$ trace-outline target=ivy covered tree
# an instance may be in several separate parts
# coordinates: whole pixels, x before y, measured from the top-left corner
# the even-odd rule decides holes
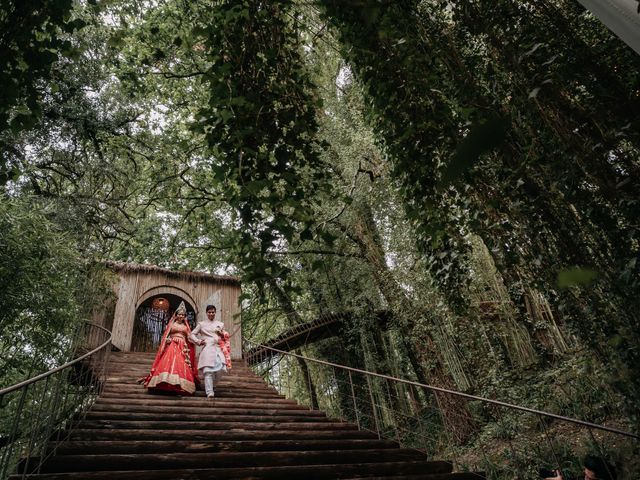
[[[636,270],[637,245],[631,240],[636,223],[637,187],[632,176],[637,167],[636,129],[627,130],[639,120],[628,110],[617,113],[617,105],[602,94],[602,81],[615,79],[612,88],[634,105],[637,101],[637,79],[618,76],[612,66],[575,71],[562,68],[575,60],[558,61],[552,50],[565,51],[569,31],[580,39],[580,31],[572,26],[581,12],[571,8],[529,6],[507,1],[486,5],[453,2],[447,10],[425,3],[359,2],[351,9],[343,9],[338,2],[321,2],[326,20],[336,27],[346,53],[371,101],[369,117],[394,166],[392,173],[400,181],[409,218],[415,222],[421,250],[430,257],[430,269],[447,287],[451,303],[460,303],[470,232],[478,234],[495,254],[502,274],[512,288],[523,283],[540,286],[555,299],[589,344],[614,365],[611,376],[623,375],[631,397],[637,394],[634,372],[637,338],[625,325],[635,324],[636,281],[629,283],[631,270]],[[637,58],[612,42],[612,56],[637,71]],[[567,284],[557,279],[570,278],[569,285],[585,285],[594,274],[600,277],[594,286],[557,290]],[[501,31],[511,23],[495,21],[502,15],[518,20],[518,33]],[[560,22],[567,30],[559,42],[549,22]],[[596,125],[598,116],[586,112],[598,108],[611,123]],[[522,307],[522,289],[513,288],[513,301]],[[487,23],[478,29],[478,18],[486,18]],[[584,40],[582,57],[589,47]],[[597,36],[601,27],[591,25]]]
[[[36,259],[56,258],[72,285],[58,282],[48,259],[38,288],[61,299],[59,311],[82,311],[81,302],[70,299],[82,289],[86,261],[122,260],[241,275],[244,283],[244,333],[257,340],[266,340],[300,323],[334,313],[342,320],[332,341],[305,346],[304,353],[391,375],[579,416],[633,426],[639,398],[638,268],[639,58],[573,0],[374,1],[331,1],[164,1],[151,4],[120,0],[103,3],[9,4],[1,21],[7,28],[1,39],[9,89],[0,99],[4,191],[0,201],[11,253],[4,260],[10,278],[10,258],[16,258],[26,279],[11,295],[24,295],[10,318],[25,316]],[[402,398],[444,411],[445,424],[465,446],[494,434],[484,414],[441,398],[425,399],[407,390]],[[304,378],[296,390],[317,403],[323,381],[308,382],[309,365],[298,363]],[[66,332],[61,319],[37,330],[52,335]],[[45,213],[25,215],[38,205]],[[8,294],[2,294],[0,304],[10,305]],[[46,350],[35,336],[29,341]],[[548,379],[562,378],[561,388]]]

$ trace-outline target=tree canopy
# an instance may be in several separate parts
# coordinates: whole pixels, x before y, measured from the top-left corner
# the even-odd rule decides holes
[[[321,343],[306,348],[317,356],[423,382],[604,421],[612,418],[637,431],[640,390],[640,236],[640,58],[575,1],[470,0],[354,1],[273,1],[260,0],[32,2],[2,0],[0,125],[1,323],[4,328],[0,351],[11,351],[12,381],[25,374],[25,356],[34,348],[51,358],[45,338],[67,334],[71,318],[80,318],[102,294],[105,279],[95,266],[106,260],[136,261],[172,268],[236,274],[243,278],[243,322],[245,334],[262,341],[325,312],[350,312],[340,326],[340,353]],[[389,324],[380,328],[375,311],[389,310]],[[16,327],[24,333],[19,347],[6,334]],[[470,437],[475,426],[452,424]]]

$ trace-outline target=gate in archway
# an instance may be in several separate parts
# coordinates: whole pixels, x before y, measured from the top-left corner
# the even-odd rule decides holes
[[[171,317],[181,301],[184,301],[187,309],[187,319],[192,329],[196,326],[196,315],[193,307],[186,301],[177,295],[167,294],[149,298],[137,308],[133,329],[131,351],[144,352],[151,352],[156,351],[162,338],[163,333]]]

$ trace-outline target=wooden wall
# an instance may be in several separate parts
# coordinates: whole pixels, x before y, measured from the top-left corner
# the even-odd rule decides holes
[[[214,304],[217,309],[217,318],[225,323],[225,327],[231,334],[232,359],[242,358],[242,346],[240,308],[237,301],[242,288],[237,280],[230,281],[222,277],[174,272],[158,268],[118,268],[119,279],[114,287],[117,292],[117,299],[113,321],[113,345],[122,351],[128,351],[131,347],[133,328],[137,307],[147,299],[153,296],[165,294],[172,294],[180,296],[194,307],[199,322],[206,317],[206,304]]]

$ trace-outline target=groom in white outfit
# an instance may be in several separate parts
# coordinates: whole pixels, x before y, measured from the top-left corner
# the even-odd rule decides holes
[[[213,305],[207,305],[206,310],[207,320],[200,322],[191,333],[191,339],[194,343],[203,347],[199,355],[198,362],[198,369],[200,373],[204,378],[205,391],[208,398],[214,397],[214,393],[215,386],[223,371],[227,370],[225,359],[222,351],[219,345],[220,335],[224,327],[223,322],[215,320],[216,312],[216,307]]]

